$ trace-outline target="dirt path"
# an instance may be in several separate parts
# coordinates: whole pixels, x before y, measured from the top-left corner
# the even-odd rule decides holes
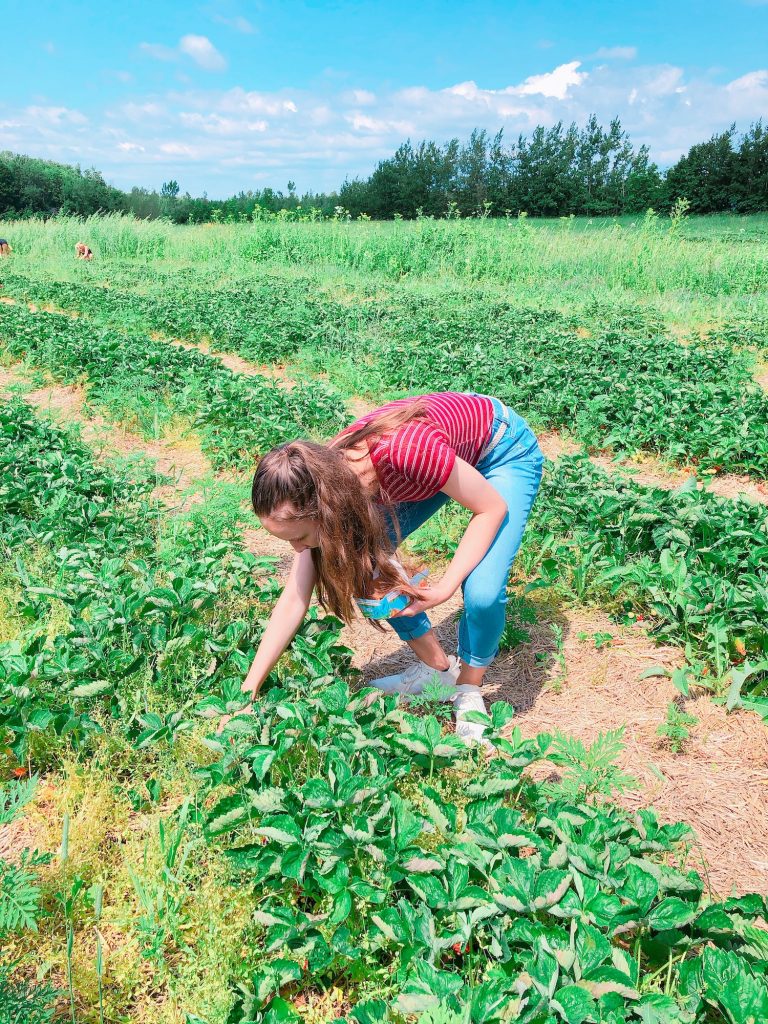
[[[149,440],[128,431],[87,408],[87,393],[80,386],[51,384],[23,393],[24,400],[61,423],[79,423],[83,440],[100,455],[114,454],[131,457],[147,457],[154,461],[157,476],[170,478],[170,482],[159,483],[153,494],[167,505],[176,505],[182,493],[200,480],[213,474],[211,463],[193,441],[185,443],[163,439]],[[27,384],[23,371],[17,367],[0,367],[0,391],[5,391],[14,386]]]
[[[608,455],[589,455],[590,462],[612,476],[623,476],[643,486],[654,487],[666,490],[675,490],[697,477],[694,471],[682,469],[670,469],[653,456],[639,453],[636,459],[615,460]],[[731,500],[741,497],[757,504],[768,505],[768,483],[745,476],[733,474],[720,474],[707,480],[699,479],[697,488]],[[578,444],[554,431],[549,431],[539,435],[539,443],[546,457],[555,461],[563,455],[575,454],[583,450]]]
[[[670,490],[680,487],[697,475],[691,470],[669,468],[654,456],[639,453],[636,459],[615,461],[610,455],[590,455],[590,461],[611,475],[625,476],[642,485]],[[201,351],[215,358],[234,372],[250,376],[263,376],[275,381],[280,388],[290,391],[298,384],[288,373],[284,366],[263,366],[251,363],[239,356],[212,350],[208,343],[195,343],[153,335],[158,340],[163,340],[182,348]],[[757,481],[745,475],[721,474],[706,480],[699,480],[698,488],[728,499],[744,498],[758,504],[768,505],[768,483]],[[554,431],[547,431],[539,436],[539,442],[545,455],[553,461],[565,454],[573,454],[582,450],[579,444]],[[377,404],[354,396],[345,403],[354,417],[364,416],[375,408]],[[766,372],[765,385],[768,389],[768,370]]]

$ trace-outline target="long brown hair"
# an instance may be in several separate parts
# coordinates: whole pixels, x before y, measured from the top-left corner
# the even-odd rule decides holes
[[[376,589],[382,593],[394,588],[415,597],[417,592],[406,584],[390,560],[394,547],[387,528],[387,518],[382,504],[374,502],[343,452],[355,449],[369,438],[387,433],[415,418],[423,418],[427,412],[426,402],[416,399],[365,419],[358,427],[348,429],[325,446],[301,439],[278,446],[263,456],[254,475],[252,490],[253,509],[258,517],[277,514],[287,522],[314,520],[318,530],[319,546],[310,550],[317,576],[317,595],[322,606],[347,623],[355,616],[354,598],[371,596]],[[398,538],[394,516],[387,508]]]

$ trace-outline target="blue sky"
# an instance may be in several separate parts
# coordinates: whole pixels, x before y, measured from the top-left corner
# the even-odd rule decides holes
[[[197,5],[174,0],[86,3],[4,1],[0,148],[99,167],[115,185],[159,187],[163,180],[177,178],[183,190],[215,196],[266,185],[281,188],[292,178],[300,188],[333,189],[347,176],[365,175],[404,139],[466,137],[475,126],[504,131],[509,140],[541,123],[583,121],[592,110],[606,121],[617,113],[635,142],[648,144],[655,159],[666,165],[688,146],[735,121],[741,128],[768,114],[768,0],[627,3],[586,0],[579,2],[362,2],[214,0]]]

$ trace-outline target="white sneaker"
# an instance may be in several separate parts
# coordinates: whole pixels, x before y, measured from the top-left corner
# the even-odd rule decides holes
[[[478,743],[488,749],[493,749],[492,745],[484,736],[486,727],[478,723],[464,721],[464,715],[469,712],[480,712],[487,715],[488,711],[480,688],[473,685],[463,684],[456,687],[456,694],[453,700],[454,714],[456,723],[455,730],[457,736],[468,746]]]
[[[372,680],[367,684],[388,693],[396,693],[410,695],[420,695],[426,686],[434,681],[447,688],[455,690],[460,668],[459,658],[450,655],[448,669],[440,672],[420,661],[410,666],[401,673]],[[447,699],[452,699],[452,695],[447,695]]]

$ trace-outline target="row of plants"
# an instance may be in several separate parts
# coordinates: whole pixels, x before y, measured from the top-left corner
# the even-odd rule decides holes
[[[651,812],[627,814],[610,802],[630,781],[614,766],[621,736],[604,736],[588,751],[563,737],[520,738],[507,705],[495,704],[487,726],[498,756],[487,765],[429,718],[415,717],[376,691],[352,692],[338,675],[347,660],[334,628],[311,620],[252,714],[232,718],[222,734],[205,737],[210,756],[196,769],[199,786],[164,825],[162,894],[135,883],[143,910],[142,952],[159,978],[173,977],[184,944],[186,892],[180,852],[195,829],[230,862],[232,892],[247,893],[254,906],[239,967],[232,968],[230,1024],[291,1022],[316,995],[336,991],[336,1015],[361,1024],[421,1019],[494,1024],[498,1021],[702,1024],[718,1015],[734,1024],[756,1024],[768,1011],[765,934],[757,926],[767,907],[758,895],[713,902],[698,875],[685,869],[687,827],[659,825]],[[52,744],[77,745],[82,759],[101,730],[117,728],[140,753],[241,708],[239,685],[276,585],[242,549],[233,531],[207,516],[170,522],[147,497],[155,478],[95,462],[76,436],[36,417],[19,401],[7,405],[0,420],[0,506],[6,566],[2,589],[19,636],[1,649],[5,743],[31,767],[49,764]],[[87,879],[78,877],[45,912],[65,920],[68,950],[76,941]],[[546,759],[563,771],[560,782],[534,782],[524,769]],[[35,1008],[49,995],[11,979],[18,1005]],[[67,981],[73,1015],[80,1004],[70,965]],[[37,883],[25,881],[32,901]]]
[[[125,468],[97,461],[74,434],[35,416],[26,404],[16,400],[0,407],[0,548],[3,552],[0,593],[7,640],[0,645],[0,727],[3,748],[16,765],[44,766],[62,744],[83,746],[111,720],[120,723],[140,745],[183,726],[182,708],[199,692],[227,678],[241,679],[249,664],[267,603],[277,593],[270,560],[251,556],[226,520],[197,515],[167,517],[149,496],[156,479],[147,469]]]
[[[644,486],[596,467],[584,455],[564,456],[555,464],[549,463],[524,538],[521,561],[525,574],[535,578],[532,587],[555,586],[576,602],[596,601],[612,608],[622,617],[635,612],[647,617],[646,625],[658,640],[682,646],[687,656],[687,667],[673,673],[673,680],[686,694],[690,685],[703,685],[726,697],[729,707],[745,706],[768,718],[768,510],[759,504],[724,499],[690,485],[673,492]],[[451,503],[409,541],[420,554],[450,555],[462,533],[464,512]]]
[[[168,345],[147,336],[96,327],[92,321],[3,304],[0,308],[0,345],[7,359],[24,360],[47,371],[55,380],[66,383],[87,382],[89,403],[148,436],[157,436],[170,429],[198,432],[202,447],[216,466],[251,466],[258,453],[297,436],[334,432],[346,422],[345,409],[337,394],[321,382],[310,381],[287,391],[266,377],[246,377],[230,371],[216,359],[201,352]]]
[[[14,859],[0,859],[0,1024],[42,1024],[56,1018],[55,1007],[75,1020],[131,1019],[132,1000],[140,994],[149,1006],[175,989],[178,970],[190,971],[207,938],[190,932],[188,915],[205,916],[197,883],[212,885],[221,872],[216,856],[198,855],[195,870],[184,870],[183,862],[202,837],[189,837],[183,822],[163,823],[158,804],[169,799],[172,807],[194,790],[192,772],[212,759],[199,736],[207,724],[194,711],[199,701],[223,687],[238,693],[277,589],[272,559],[253,557],[241,545],[239,502],[214,497],[186,514],[172,516],[150,496],[157,480],[148,467],[97,460],[76,434],[34,414],[23,401],[13,400],[0,406],[0,813],[0,849],[4,849],[4,831],[34,797],[35,772],[44,772],[46,793],[63,789],[64,831],[58,853],[21,848],[26,833],[9,834]],[[91,777],[113,794],[114,812],[141,829],[146,813],[157,819],[143,857],[121,872],[96,848],[93,860],[67,861],[68,813]],[[295,641],[287,664],[321,673],[345,666],[348,652],[338,647],[338,623],[310,618]],[[140,949],[142,969],[120,977],[122,948]],[[108,825],[95,821],[82,826],[97,834]],[[159,844],[161,871],[148,857]],[[162,951],[174,947],[173,965],[165,963]],[[218,927],[214,909],[206,917]],[[3,789],[2,779],[19,778]]]
[[[223,848],[232,866],[233,883],[254,898],[253,931],[229,1024],[274,1024],[301,1019],[300,1011],[317,993],[338,991],[337,1019],[364,1024],[418,1020],[451,1024],[493,1024],[511,1020],[533,1024],[629,1024],[688,1024],[725,1019],[732,1024],[756,1024],[768,1012],[767,939],[758,922],[767,909],[760,895],[714,901],[696,872],[684,869],[689,832],[686,825],[661,825],[648,809],[630,815],[610,799],[632,782],[613,763],[622,746],[619,732],[601,736],[589,750],[567,738],[542,735],[525,741],[512,725],[513,709],[500,701],[483,717],[497,756],[487,762],[442,730],[435,718],[411,715],[393,698],[367,688],[352,694],[342,679],[290,677],[268,690],[250,715],[232,718],[221,736],[208,738],[219,759],[199,772],[206,800],[202,820],[209,843]],[[212,716],[233,709],[227,691],[201,702],[199,713]],[[545,760],[560,768],[560,781],[534,781],[526,769]]]
[[[594,301],[571,313],[521,306],[492,295],[444,291],[436,295],[363,289],[356,296],[334,294],[333,289],[313,288],[311,279],[278,275],[211,292],[196,282],[170,297],[159,288],[146,294],[84,284],[29,279],[17,274],[9,279],[10,293],[80,311],[121,331],[135,326],[185,338],[212,338],[219,349],[236,351],[254,361],[281,361],[301,356],[304,366],[319,372],[338,371],[355,390],[374,395],[442,390],[475,390],[493,394],[519,409],[539,428],[566,428],[585,444],[630,453],[642,448],[678,463],[692,463],[704,470],[725,470],[764,476],[768,467],[768,398],[752,379],[753,353],[732,343],[739,339],[712,337],[683,344],[669,334],[653,309],[625,307]]]
[[[118,330],[156,331],[170,337],[211,340],[224,351],[233,351],[256,362],[280,362],[290,358],[305,345],[323,346],[336,343],[346,328],[351,311],[327,296],[325,301],[318,301],[307,278],[274,274],[222,286],[221,281],[205,269],[179,279],[178,273],[154,272],[144,280],[136,281],[137,267],[127,272],[113,271],[109,284],[60,281],[13,272],[4,276],[3,285],[7,294],[21,299],[51,304],[61,309],[76,311]]]

